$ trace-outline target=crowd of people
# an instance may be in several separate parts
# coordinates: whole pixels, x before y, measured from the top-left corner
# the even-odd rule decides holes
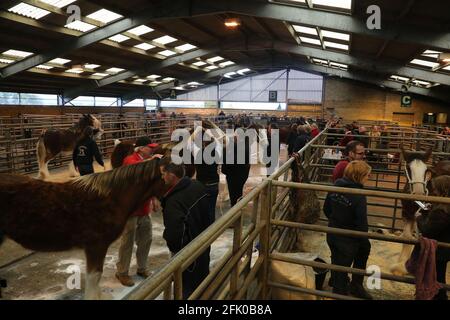
[[[162,177],[170,189],[160,201],[150,199],[130,217],[121,236],[116,277],[124,286],[133,286],[134,282],[129,273],[133,247],[136,243],[137,275],[147,279],[151,274],[148,268],[148,258],[152,240],[152,225],[150,214],[162,209],[165,230],[163,236],[172,255],[176,254],[191,241],[215,222],[217,197],[219,193],[219,165],[215,163],[209,164],[203,163],[195,165],[196,173],[195,179],[186,175],[185,167],[162,159],[160,165]],[[314,122],[303,119],[290,119],[289,134],[287,138],[288,154],[292,156],[318,135],[325,125],[343,134],[333,138],[332,144],[344,147],[344,158],[339,161],[333,169],[332,178],[333,184],[338,187],[361,189],[367,184],[372,168],[366,161],[368,156],[367,149],[374,147],[373,142],[376,137],[377,147],[382,147],[385,127],[373,127],[371,132],[354,122],[342,127],[337,123]],[[367,201],[366,196],[342,193],[330,192],[325,199],[323,211],[328,219],[328,227],[368,232]],[[327,234],[327,243],[330,249],[332,264],[365,270],[371,249],[371,242],[366,238],[357,238],[331,234]],[[445,242],[450,242],[449,235],[442,232],[450,229],[450,206],[437,204],[417,218],[419,230],[423,236]],[[81,175],[93,172],[92,164],[94,157],[100,165],[105,166],[91,132],[88,127],[74,150],[73,159],[76,166]],[[363,282],[364,276],[354,274],[350,280],[347,273],[332,271],[329,283],[334,293],[372,300],[371,294],[364,288]],[[231,165],[224,163],[221,170],[226,176],[231,206],[235,205],[243,195],[243,189],[250,173],[250,165],[248,157],[243,165]],[[188,298],[209,273],[210,249],[208,247],[183,273],[183,298]],[[133,152],[119,165],[126,166],[149,159],[162,158],[154,153],[158,146],[147,137],[137,139]],[[446,267],[450,257],[450,249],[439,249],[436,254],[437,281],[445,283]],[[433,194],[442,197],[450,197],[450,176],[442,176],[433,181]],[[247,127],[251,118],[245,114],[233,118],[233,128]],[[433,297],[437,299],[447,299],[446,290],[442,289]],[[269,123],[268,129],[269,137],[272,129],[280,129],[276,121]],[[204,142],[203,148],[215,142]],[[223,119],[230,119],[224,114],[218,114]]]

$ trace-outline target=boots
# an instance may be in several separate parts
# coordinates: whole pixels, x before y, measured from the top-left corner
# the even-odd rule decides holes
[[[132,278],[128,275],[122,275],[118,273],[116,273],[116,277],[122,285],[130,287],[135,285],[133,284],[135,284]]]
[[[373,298],[366,290],[362,284],[351,282],[349,286],[349,292],[352,296],[363,299],[369,300],[373,300]]]

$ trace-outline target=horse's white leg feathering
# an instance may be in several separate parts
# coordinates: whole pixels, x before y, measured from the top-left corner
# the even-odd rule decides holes
[[[101,277],[101,273],[97,271],[91,272],[87,271],[86,275],[85,300],[100,300],[101,298],[101,292],[99,284]]]

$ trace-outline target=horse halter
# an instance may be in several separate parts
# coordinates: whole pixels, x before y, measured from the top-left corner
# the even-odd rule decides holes
[[[411,190],[409,191],[412,191],[412,186],[416,184],[422,184],[424,188],[425,192],[425,195],[428,196],[429,192],[427,186],[429,179],[428,180],[425,173],[425,181],[413,181],[410,176],[408,170],[408,166],[406,160],[405,162],[405,173]]]

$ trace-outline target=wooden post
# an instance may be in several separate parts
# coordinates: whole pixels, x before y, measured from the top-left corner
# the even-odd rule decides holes
[[[182,275],[182,271],[181,269],[177,269],[174,274],[174,300],[182,300],[183,298],[183,294]]]
[[[242,237],[242,209],[240,212],[240,218],[236,221],[234,225],[233,246],[233,255],[235,255],[239,250],[241,245]],[[239,275],[239,265],[240,267],[239,261],[233,268],[231,273],[230,280],[230,297],[234,297],[236,295],[238,287]]]
[[[268,300],[268,288],[269,264],[270,245],[271,233],[270,219],[271,215],[271,208],[272,180],[269,178],[267,187],[263,189],[262,194],[262,198],[261,215],[260,222],[263,226],[260,235],[260,254],[263,258],[263,264],[258,277],[258,282],[262,287],[259,297],[259,299]]]

